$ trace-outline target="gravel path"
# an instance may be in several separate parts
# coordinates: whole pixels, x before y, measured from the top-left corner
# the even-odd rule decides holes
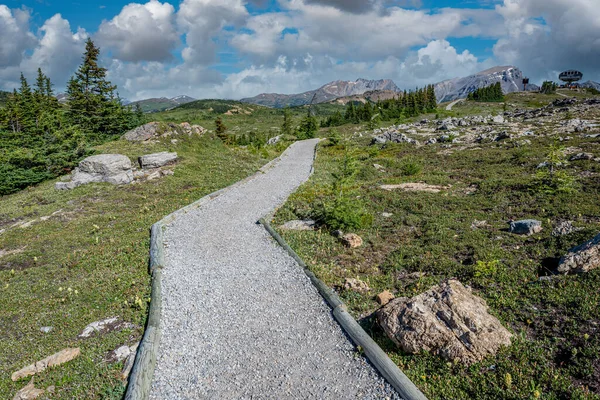
[[[290,194],[309,177],[317,139],[295,143],[285,152],[280,162],[263,174],[238,187],[229,190],[204,206],[185,215],[169,225],[165,233],[166,261],[162,282],[163,304],[161,320],[163,331],[150,399],[398,399],[397,395],[365,359],[357,354],[352,344],[331,316],[331,311],[295,261],[274,242],[257,220],[283,203]]]
[[[446,109],[447,111],[451,111],[456,104],[457,106],[457,104],[465,101],[465,99],[458,99],[447,105]]]

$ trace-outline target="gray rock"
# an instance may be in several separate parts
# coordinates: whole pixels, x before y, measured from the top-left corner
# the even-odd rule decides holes
[[[492,119],[492,122],[495,124],[503,124],[505,121],[504,117],[500,115],[496,116],[495,115]]]
[[[569,161],[588,160],[590,160],[594,159],[594,155],[590,153],[578,153],[573,155],[569,158]]]
[[[118,185],[131,183],[134,179],[131,162],[127,156],[116,154],[103,154],[89,157],[80,162],[79,167],[73,171],[70,182],[57,182],[55,188],[59,190],[64,190],[71,189],[86,184],[96,182],[105,182]]]
[[[371,144],[384,144],[388,142],[396,143],[400,143],[419,144],[416,140],[408,137],[404,134],[398,132],[394,130],[389,131],[384,133],[380,135],[374,137]]]
[[[134,129],[126,133],[122,138],[122,139],[134,142],[141,142],[159,138],[185,134],[185,135],[190,136],[195,135],[200,136],[206,132],[206,129],[198,125],[191,125],[186,122],[179,124],[159,122],[151,122]]]
[[[559,262],[558,271],[564,273],[570,272],[583,273],[587,272],[600,266],[600,233],[597,236],[581,245],[575,247],[570,250],[567,255],[563,256]]]
[[[287,222],[279,227],[280,229],[285,230],[306,231],[310,230],[314,230],[316,223],[314,220],[293,220]]]
[[[51,326],[44,326],[46,327],[41,327],[40,330],[42,333],[46,333],[46,334],[51,332],[53,329],[53,327]]]
[[[526,220],[514,221],[510,222],[510,232],[515,234],[524,235],[530,235],[541,232],[543,228],[542,227],[542,222],[537,220],[530,219]]]
[[[268,145],[274,145],[280,142],[281,140],[281,135],[280,135],[269,139],[267,142]]]
[[[141,156],[138,160],[140,165],[143,169],[158,168],[167,165],[176,161],[178,156],[177,157],[177,153],[162,152]]]
[[[427,145],[433,144],[437,143],[437,139],[435,138],[430,138],[424,143]]]
[[[513,136],[507,131],[501,131],[496,137],[495,141],[506,140],[504,139],[509,139]]]
[[[488,313],[488,307],[485,300],[475,295],[457,280],[449,280],[413,298],[402,297],[392,300],[377,312],[377,320],[389,338],[407,353],[416,354],[426,351],[437,354],[450,361],[463,363],[468,365],[477,362],[490,355],[494,355],[502,346],[510,346],[512,334],[502,325],[498,319]]]
[[[574,227],[571,221],[562,221],[555,226],[552,232],[552,236],[557,237],[566,235],[570,234],[582,229]]]

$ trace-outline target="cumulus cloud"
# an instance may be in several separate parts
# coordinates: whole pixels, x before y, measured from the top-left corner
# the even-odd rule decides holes
[[[177,21],[180,27],[186,34],[186,47],[181,54],[186,62],[202,64],[208,64],[215,61],[217,47],[216,38],[223,34],[223,28],[230,26],[241,26],[249,15],[243,0],[183,0],[177,15]]]
[[[599,79],[600,72],[600,9],[596,0],[546,0],[542,2],[534,0],[504,0],[504,4],[496,6],[496,11],[505,18],[505,33],[494,46],[494,55],[500,62],[514,64],[522,68],[533,77],[540,79],[556,79],[557,72],[566,69],[580,69],[590,78]]]
[[[174,7],[168,3],[162,3],[156,0],[152,0],[145,4],[132,3],[125,6],[119,14],[109,21],[103,21],[99,28],[96,38],[101,46],[112,50],[114,58],[125,61],[165,61],[172,58],[171,52],[179,43],[179,37],[174,22]]]
[[[17,9],[12,11],[5,5],[0,5],[0,37],[3,38],[0,42],[0,68],[19,65],[23,57],[25,50],[30,47],[35,43],[35,36],[29,30],[29,26],[30,12],[26,9]]]
[[[58,13],[45,22],[40,29],[40,36],[32,48],[26,48],[28,54],[23,55],[18,65],[0,68],[0,83],[3,89],[10,90],[18,85],[18,78],[22,71],[29,79],[34,79],[37,68],[42,68],[45,74],[49,76],[53,82],[64,85],[79,63],[84,50],[87,37],[86,30],[80,29],[72,33],[70,23]]]

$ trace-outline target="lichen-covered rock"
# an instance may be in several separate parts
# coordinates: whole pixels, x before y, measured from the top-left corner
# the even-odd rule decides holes
[[[592,239],[582,244],[571,249],[568,254],[562,257],[559,262],[558,271],[565,273],[569,272],[584,273],[596,268],[600,267],[600,233]]]
[[[501,346],[511,345],[511,333],[493,316],[488,313],[488,306],[484,300],[474,295],[457,280],[449,280],[413,298],[395,298],[377,312],[377,320],[388,336],[407,353],[415,354],[425,351],[437,354],[451,361],[458,361],[468,365],[480,361],[486,356],[495,354]]]
[[[176,152],[171,153],[169,152],[162,152],[158,153],[150,154],[139,157],[138,161],[142,169],[158,168],[172,163],[176,161],[178,157]]]
[[[113,317],[102,320],[93,322],[87,325],[83,330],[78,336],[79,339],[85,339],[90,337],[95,334],[100,335],[106,333],[134,327],[134,325],[130,323],[122,321],[117,317]]]
[[[364,293],[369,292],[370,288],[367,283],[357,278],[346,278],[345,281],[344,288],[348,290],[352,290],[360,293]]]
[[[512,221],[509,228],[510,232],[515,234],[524,235],[530,235],[541,232],[543,228],[542,227],[542,222],[537,220],[529,219],[528,220]]]
[[[81,161],[78,167],[73,171],[70,182],[57,182],[55,188],[59,190],[68,190],[86,184],[96,182],[105,182],[117,185],[130,183],[134,180],[131,162],[127,156],[116,154],[102,154],[89,157]]]

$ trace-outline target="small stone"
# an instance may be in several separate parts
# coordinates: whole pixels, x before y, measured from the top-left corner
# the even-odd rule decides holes
[[[53,327],[51,326],[47,326],[45,327],[41,327],[40,330],[42,333],[46,333],[46,334],[51,332],[53,329]]]
[[[50,386],[45,390],[49,393],[54,393],[55,389],[55,387],[56,386],[52,385]]]
[[[492,122],[496,124],[503,124],[505,121],[504,117],[500,115],[499,115],[492,118]]]
[[[133,327],[132,324],[120,321],[118,317],[113,317],[103,320],[94,322],[87,325],[84,329],[78,336],[79,339],[83,339],[91,337],[94,333],[101,334]]]
[[[345,281],[344,288],[348,290],[352,290],[361,293],[365,293],[369,291],[370,287],[363,281],[357,278],[346,278]]]
[[[394,214],[392,213],[385,212],[381,213],[382,217],[387,218],[389,218],[393,216]]]
[[[359,235],[352,233],[351,233],[344,235],[341,240],[343,244],[347,247],[352,248],[357,248],[363,245],[363,240]]]
[[[429,185],[422,182],[417,182],[413,183],[407,183],[392,185],[381,185],[380,188],[381,189],[389,191],[393,191],[399,189],[406,191],[416,191],[432,193],[438,193],[442,191],[450,188],[449,186]]]
[[[336,237],[337,238],[342,238],[344,234],[343,233],[341,230],[336,230],[332,232],[332,236]]]
[[[305,231],[314,230],[316,223],[314,220],[294,220],[286,222],[278,228],[284,230]]]
[[[18,371],[14,372],[11,377],[14,382],[24,377],[30,376],[43,371],[48,368],[60,365],[80,356],[80,348],[67,348],[33,364],[27,366]]]
[[[36,399],[44,393],[44,390],[35,388],[34,383],[34,379],[33,377],[27,385],[17,392],[13,398],[13,400],[32,400]]]
[[[487,221],[484,221],[474,220],[471,225],[471,229],[474,230],[476,230],[484,227],[487,226]]]
[[[381,172],[385,172],[385,168],[382,166],[378,164],[373,164],[373,167],[376,169]]]
[[[590,153],[577,153],[569,158],[569,161],[587,160],[591,160],[594,159],[594,155]]]
[[[392,294],[392,293],[387,290],[386,290],[381,293],[379,293],[376,297],[377,302],[381,305],[384,306],[396,297]]]
[[[541,232],[543,230],[542,226],[542,222],[537,220],[530,219],[528,220],[514,221],[510,222],[510,232],[515,234],[524,235],[530,235]]]

